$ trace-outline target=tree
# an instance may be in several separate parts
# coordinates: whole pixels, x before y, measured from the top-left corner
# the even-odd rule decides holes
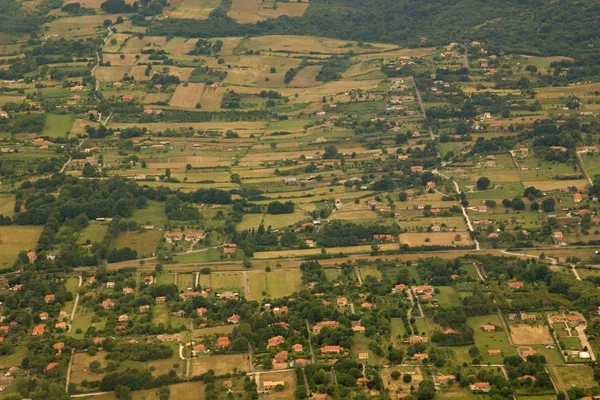
[[[392,379],[396,380],[400,378],[401,374],[399,371],[395,370],[393,372],[392,370],[391,377]]]
[[[412,380],[412,375],[411,375],[407,373],[405,374],[404,374],[403,378],[403,382],[406,383],[410,383]]]
[[[116,387],[115,394],[117,399],[120,400],[131,400],[132,398],[131,388],[127,386],[120,385]]]
[[[553,212],[555,209],[556,201],[552,198],[547,198],[542,201],[541,206],[542,211],[547,212]]]
[[[480,177],[482,178],[479,178],[476,184],[478,190],[486,190],[489,186],[491,182],[489,178],[485,177]]]
[[[338,150],[336,146],[332,145],[329,145],[325,147],[325,151],[323,155],[323,158],[327,159],[331,159],[336,158],[338,154]]]
[[[191,171],[192,169],[192,165],[188,163],[186,166],[186,171]]]

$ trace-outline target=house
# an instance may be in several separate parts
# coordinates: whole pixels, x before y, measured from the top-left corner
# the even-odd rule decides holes
[[[286,351],[277,352],[273,359],[273,364],[287,364],[288,354],[288,352]]]
[[[0,111],[0,118],[4,119],[8,119],[9,118],[9,114],[5,111]]]
[[[230,346],[230,341],[228,337],[226,336],[222,336],[217,338],[217,346],[220,347],[226,347]]]
[[[134,288],[126,287],[122,289],[123,294],[134,294],[135,292]]]
[[[585,324],[585,319],[583,316],[579,315],[552,315],[551,319],[553,323],[564,323],[581,324]]]
[[[499,234],[495,232],[493,232],[487,235],[488,238],[493,239],[499,238]]]
[[[142,305],[138,307],[138,311],[141,313],[143,313],[147,312],[150,308],[150,306],[148,305]]]
[[[49,294],[44,297],[45,304],[46,303],[50,303],[55,301],[55,295],[53,294]]]
[[[130,95],[123,95],[122,97],[122,101],[129,101],[133,100],[133,97]]]
[[[366,302],[361,303],[361,308],[364,309],[372,309],[373,307],[372,303],[368,302],[364,301]]]
[[[478,382],[470,385],[470,389],[475,392],[475,391],[480,392],[489,392],[491,388],[489,383],[487,382]]]
[[[443,333],[446,335],[449,334],[455,334],[459,333],[455,330],[451,328],[446,329]]]
[[[47,365],[46,370],[47,371],[48,371],[54,368],[59,365],[58,362],[51,362]]]
[[[292,347],[293,351],[296,352],[301,352],[303,351],[303,347],[302,344],[294,344]]]
[[[185,234],[185,240],[190,242],[197,241],[203,238],[204,236],[202,233],[198,232],[189,232]]]
[[[439,232],[441,231],[441,227],[438,225],[435,225],[431,226],[431,231],[434,232]]]
[[[536,376],[530,375],[525,375],[520,378],[520,379],[524,380],[528,380],[528,379],[532,382],[530,383],[534,383],[538,380],[534,377]]]
[[[107,288],[114,288],[115,284],[115,282],[113,281],[109,281],[111,282],[107,282],[106,285]]]
[[[167,243],[173,243],[179,241],[183,239],[183,233],[181,232],[167,232],[165,236]]]
[[[263,390],[264,392],[268,392],[274,389],[275,387],[280,386],[285,386],[285,382],[283,381],[264,381],[263,384]]]
[[[102,301],[101,305],[105,310],[112,309],[114,307],[114,303],[109,299],[107,299]]]
[[[47,312],[43,312],[39,314],[39,316],[40,320],[44,321],[44,320],[48,319],[49,315]]]
[[[338,306],[343,307],[349,306],[348,305],[348,301],[346,297],[338,297],[336,301]]]
[[[405,190],[405,194],[406,194],[408,199],[412,199],[415,193],[416,192],[412,189],[407,189]]]
[[[357,379],[356,382],[357,385],[360,386],[366,385],[369,381],[370,380],[364,377],[361,377]]]
[[[339,327],[339,323],[336,321],[322,321],[314,325],[312,329],[313,333],[318,333],[320,332],[322,328],[326,327],[332,329]]]
[[[357,326],[353,326],[352,329],[355,333],[364,333],[365,331],[365,327],[361,325],[355,325]]]
[[[435,182],[431,181],[428,181],[426,184],[426,188],[428,189],[432,189],[435,188]]]
[[[423,172],[424,167],[422,166],[411,166],[411,172]]]
[[[508,282],[507,284],[509,289],[518,289],[523,287],[523,282],[518,281],[516,282]]]
[[[398,284],[393,288],[392,289],[392,293],[402,292],[405,288],[406,290],[406,285],[402,284]]]
[[[428,339],[424,337],[413,335],[415,336],[410,336],[406,341],[405,339],[404,343],[414,344],[412,343],[427,343],[428,341]]]
[[[37,257],[36,253],[34,251],[30,251],[26,253],[30,263],[32,263],[36,261]]]
[[[166,296],[158,296],[156,297],[155,298],[155,302],[158,304],[164,304],[166,301]]]
[[[267,347],[268,349],[276,347],[281,343],[284,341],[284,337],[280,335],[276,335],[278,336],[271,337],[268,341]]]
[[[122,87],[122,83],[117,81],[118,82],[114,82],[113,85],[113,87],[118,88]]]
[[[236,314],[234,314],[228,318],[227,321],[228,322],[230,323],[235,324],[239,323],[241,319],[240,315]]]
[[[46,326],[44,325],[37,325],[33,328],[32,335],[33,336],[40,336],[44,334]]]
[[[502,354],[502,351],[499,349],[492,349],[488,350],[488,355],[493,356],[497,356]]]
[[[445,384],[451,381],[457,380],[455,375],[438,375],[436,381],[437,384]]]
[[[494,325],[491,325],[485,324],[480,326],[480,328],[485,332],[495,332],[496,328]]]
[[[118,319],[119,322],[128,322],[129,320],[129,319],[128,315],[124,314],[123,314],[119,316]]]
[[[523,321],[533,321],[537,320],[537,315],[535,314],[528,314],[524,312],[521,312],[520,315],[520,319]]]
[[[68,326],[66,322],[60,322],[55,324],[55,329],[57,329],[68,330]]]
[[[367,352],[360,352],[358,353],[358,357],[360,360],[364,360],[369,359],[369,353]]]
[[[417,286],[415,289],[417,294],[423,294],[427,293],[429,294],[433,293],[434,288],[432,286],[428,285],[420,285],[422,286]]]
[[[64,348],[65,344],[66,343],[60,342],[53,344],[53,348],[59,352],[57,353],[61,353],[63,348]]]
[[[424,353],[416,353],[412,356],[415,358],[421,361],[428,358],[428,355]]]
[[[233,385],[233,384],[232,380],[228,379],[229,380],[224,380],[222,383],[222,384],[224,388],[228,388],[228,389],[232,387]]]
[[[553,235],[553,239],[557,242],[561,242],[563,241],[564,237],[562,232],[554,232]]]
[[[288,313],[289,309],[287,306],[283,306],[279,307],[274,307],[273,310],[274,315],[279,316]]]
[[[536,350],[523,350],[521,353],[523,357],[533,356],[537,354]]]
[[[579,193],[574,193],[572,196],[575,203],[578,203],[582,201],[583,199],[582,195]]]
[[[337,345],[326,345],[321,348],[321,353],[324,354],[338,354],[342,352],[343,352],[343,348]]]

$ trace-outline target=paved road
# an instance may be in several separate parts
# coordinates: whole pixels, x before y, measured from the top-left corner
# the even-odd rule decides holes
[[[596,357],[590,344],[585,333],[586,326],[577,326],[575,329],[577,332],[579,336],[582,346],[587,347],[587,350],[589,353],[592,361],[596,361]]]
[[[91,393],[79,394],[71,395],[71,398],[79,398],[91,396],[98,396],[107,395],[112,393],[114,392],[95,392]]]

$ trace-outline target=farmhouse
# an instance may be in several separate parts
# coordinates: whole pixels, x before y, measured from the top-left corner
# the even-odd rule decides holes
[[[393,288],[392,289],[392,293],[401,292],[405,289],[406,289],[406,285],[402,284],[398,284]]]
[[[523,282],[518,281],[516,282],[508,282],[507,284],[509,289],[518,289],[523,287]]]
[[[483,331],[488,332],[494,332],[496,329],[497,328],[493,325],[491,325],[485,324],[480,326]]]
[[[183,239],[183,233],[181,232],[167,232],[165,236],[167,243],[173,243],[179,241]]]
[[[234,314],[228,318],[227,321],[228,322],[230,323],[235,324],[239,323],[241,319],[240,315],[236,314]]]
[[[227,347],[230,345],[230,341],[228,337],[226,336],[222,336],[217,338],[217,346],[220,347]]]
[[[470,385],[470,389],[475,392],[489,392],[491,388],[489,383],[487,382],[478,382]]]
[[[451,381],[456,380],[456,376],[454,375],[438,375],[436,381],[437,384],[445,384]]]
[[[416,353],[412,356],[415,358],[421,361],[428,358],[428,355],[424,353]]]
[[[499,349],[492,349],[488,350],[488,355],[493,356],[501,355],[502,353],[503,352]]]
[[[267,348],[271,348],[276,347],[281,343],[284,341],[284,337],[280,335],[276,336],[275,336],[269,339],[268,340]]]
[[[521,312],[520,315],[520,319],[523,321],[533,321],[537,320],[537,315],[535,314],[528,314],[524,312]]]
[[[343,352],[343,347],[342,347],[335,345],[326,345],[328,346],[323,346],[321,349],[321,353],[324,354],[338,354],[342,352]]]
[[[417,343],[427,343],[428,341],[428,339],[424,337],[418,336],[414,335],[416,336],[410,336],[406,341],[405,339],[404,343],[412,344]]]
[[[33,336],[40,336],[44,334],[46,326],[44,325],[37,325],[33,328],[32,335]]]
[[[313,326],[312,331],[313,329],[313,333],[319,333],[323,327],[326,327],[332,329],[337,328],[340,324],[336,321],[322,321]]]
[[[585,324],[585,319],[583,316],[579,315],[555,315],[551,316],[551,318],[552,323],[558,323],[556,322],[563,323],[584,324]]]
[[[523,357],[525,357],[532,356],[537,354],[536,350],[523,350],[521,353]]]

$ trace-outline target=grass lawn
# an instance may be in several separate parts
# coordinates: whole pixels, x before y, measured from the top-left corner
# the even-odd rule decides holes
[[[149,230],[144,232],[134,231],[120,232],[115,241],[114,247],[118,249],[128,247],[136,251],[138,258],[142,258],[146,256],[150,256],[155,253],[162,236],[162,231],[156,230]]]
[[[563,391],[565,391],[573,386],[576,386],[582,388],[590,388],[597,385],[593,377],[593,371],[591,367],[582,365],[568,365],[570,366],[550,365],[549,369],[551,373],[555,378],[559,387]]]
[[[249,364],[249,359],[247,354],[231,354],[227,355],[205,356],[196,358],[192,362],[192,376],[197,376],[206,372],[210,369],[214,370],[217,375],[222,375],[228,373],[232,373],[235,369],[244,371],[248,370]]]
[[[441,286],[436,288],[439,289],[440,293],[435,295],[435,297],[443,307],[457,306],[461,305],[460,297],[454,288],[449,286]]]
[[[107,229],[107,225],[102,224],[98,224],[92,223],[87,227],[83,229],[79,236],[78,242],[83,244],[88,242],[91,243],[97,243],[101,242],[104,238]]]
[[[399,344],[403,342],[403,337],[406,331],[402,319],[398,318],[393,318],[389,321],[391,321],[391,339],[395,344]]]
[[[64,137],[68,136],[74,121],[74,115],[47,114],[44,126],[42,136],[59,137]]]
[[[427,336],[428,338],[429,334],[429,333],[425,319],[421,318],[419,318],[415,320],[415,324],[418,332],[415,332],[415,335]]]
[[[582,350],[582,346],[579,337],[575,336],[577,337],[562,337],[561,336],[560,341],[564,347],[565,350]]]
[[[11,216],[11,218],[14,214],[15,196],[16,195],[9,194],[0,194],[0,215]]]
[[[21,250],[27,250],[34,249],[42,230],[43,226],[15,226],[0,226],[0,267],[6,267],[12,265]]]
[[[301,272],[298,270],[278,270],[272,271],[266,274],[266,277],[268,293],[272,298],[279,298],[284,297],[301,290],[303,286],[301,278]]]
[[[205,391],[203,382],[196,381],[194,382],[186,382],[168,386],[170,390],[170,398],[173,399],[189,400],[193,399],[196,400],[205,400]],[[150,389],[132,392],[132,400],[159,400],[159,388],[154,389]],[[97,397],[93,398],[97,400]]]
[[[73,357],[73,362],[71,376],[71,381],[75,384],[80,384],[84,380],[92,381],[101,379],[103,375],[102,373],[93,373],[89,371],[89,364],[93,361],[99,361],[102,365],[102,367],[106,367],[107,363],[105,357],[107,353],[104,351],[99,351],[93,356],[91,356],[87,353],[75,353]]]
[[[106,323],[106,319],[100,317],[100,321],[96,322],[91,322],[95,315],[91,310],[88,312],[84,312],[79,306],[74,319],[72,322],[72,327],[71,331],[69,335],[81,340],[89,327],[95,327],[99,330],[103,330]],[[77,329],[81,329],[81,333],[77,333]]]
[[[376,278],[378,279],[376,280],[381,280],[381,272],[375,267],[362,267],[358,269],[360,270],[359,271],[363,280],[366,276],[372,276]]]
[[[208,249],[210,250],[200,252],[190,253],[179,255],[172,258],[179,263],[202,263],[206,262],[217,261],[221,259],[222,249]]]
[[[22,361],[27,354],[27,348],[24,346],[19,346],[15,349],[16,351],[12,354],[8,355],[0,356],[0,368],[5,369],[15,366],[20,367]]]
[[[150,225],[155,225],[156,228],[160,227],[166,223],[167,217],[164,211],[164,203],[156,201],[148,201],[148,207],[144,209],[136,209],[132,217],[125,219],[125,221],[136,221],[138,224],[143,225],[149,224]]]
[[[475,337],[475,345],[479,348],[483,362],[502,363],[503,357],[507,356],[518,355],[517,350],[508,342],[507,332],[499,331],[502,327],[502,324],[497,314],[491,314],[491,315],[468,318],[468,323],[474,331]],[[489,324],[497,327],[497,332],[485,332],[479,327],[485,324]],[[498,356],[488,356],[488,350],[499,349],[502,351],[502,355]]]
[[[174,274],[170,273],[162,273],[156,277],[156,282],[158,285],[173,284],[174,282]]]
[[[194,286],[195,280],[195,276],[196,275],[192,274],[179,273],[177,276],[177,285],[180,291],[184,291],[188,288]]]
[[[242,272],[214,272],[209,275],[200,275],[200,285],[210,287],[214,290],[218,291],[226,289],[234,289],[232,290],[243,292]]]

